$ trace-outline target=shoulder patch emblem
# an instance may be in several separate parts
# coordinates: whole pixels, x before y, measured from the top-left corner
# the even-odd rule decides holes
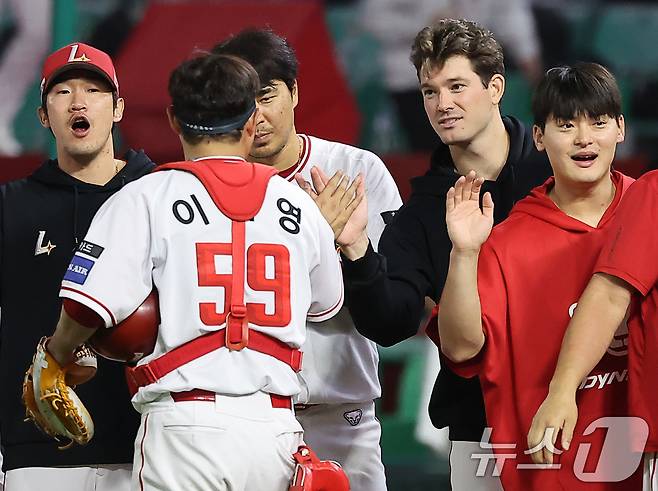
[[[95,262],[81,256],[76,253],[73,257],[68,267],[64,277],[64,280],[73,282],[82,285],[84,284]]]
[[[85,254],[95,258],[99,258],[102,253],[104,249],[103,247],[93,243],[83,240],[78,247],[78,251]]]

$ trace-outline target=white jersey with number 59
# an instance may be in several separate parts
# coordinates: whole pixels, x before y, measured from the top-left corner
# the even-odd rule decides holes
[[[158,289],[161,323],[154,352],[140,361],[141,365],[203,334],[224,328],[231,287],[232,263],[231,253],[232,221],[222,213],[201,181],[192,174],[178,170],[168,170],[152,174],[127,185],[106,202],[94,218],[84,242],[75,254],[63,281],[60,295],[87,305],[101,316],[108,328],[123,320],[135,310],[154,288]],[[331,229],[310,197],[295,185],[275,175],[269,181],[261,208],[245,225],[244,298],[248,311],[249,327],[298,348],[305,342],[307,320],[319,323],[339,312],[343,300],[342,279]],[[237,352],[220,348],[178,368],[155,383],[140,389],[132,401],[137,405],[152,401],[161,393],[201,389],[229,395],[249,394],[259,390],[282,395],[294,395],[300,390],[297,376],[289,366],[271,356],[247,348]],[[204,164],[250,167],[243,160],[232,157],[215,157]]]

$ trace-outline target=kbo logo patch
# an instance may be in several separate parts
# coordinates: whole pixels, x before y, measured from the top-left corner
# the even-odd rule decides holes
[[[87,259],[76,254],[73,257],[67,269],[64,279],[81,285],[85,283],[89,273],[94,264],[94,261]]]

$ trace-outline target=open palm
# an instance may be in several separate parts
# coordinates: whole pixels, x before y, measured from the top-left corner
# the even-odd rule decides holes
[[[481,209],[479,203],[479,196],[484,179],[476,176],[475,172],[471,171],[468,175],[460,177],[455,184],[448,192],[446,198],[446,220],[448,232],[454,249],[462,251],[478,251],[489,235],[493,226],[493,215],[494,205],[490,193],[485,193]]]
[[[301,174],[297,174],[295,178],[299,186],[307,192],[315,202],[324,217],[332,228],[337,243],[342,246],[348,246],[357,240],[366,230],[368,219],[368,209],[363,175],[360,174],[351,181],[346,177],[342,171],[338,171],[330,178],[318,166],[312,166],[311,171],[312,186]]]

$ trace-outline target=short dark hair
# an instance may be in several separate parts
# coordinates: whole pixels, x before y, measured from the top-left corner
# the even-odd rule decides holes
[[[181,124],[183,138],[189,143],[194,143],[204,138],[224,138],[229,137],[235,140],[240,139],[242,127],[223,133],[209,134],[193,127],[213,127],[226,121],[238,119],[255,107],[255,99],[260,87],[258,77],[254,69],[246,61],[234,56],[203,53],[201,55],[183,62],[171,73],[168,88],[172,103],[172,112]]]
[[[419,81],[422,70],[442,67],[448,58],[455,56],[464,56],[470,60],[474,72],[478,74],[484,86],[488,86],[491,79],[495,74],[505,75],[503,50],[490,31],[473,22],[461,19],[442,19],[433,25],[424,28],[417,35],[412,46],[410,58],[416,70]]]
[[[614,76],[608,69],[597,63],[585,62],[579,62],[569,66],[561,66],[549,69],[544,76],[534,93],[532,105],[534,124],[543,129],[549,117],[562,120],[566,120],[583,115],[590,117],[595,117],[607,115],[618,120],[622,116],[620,91]]]
[[[262,88],[276,80],[282,80],[292,93],[298,73],[298,61],[294,51],[286,40],[269,29],[255,29],[251,28],[242,31],[219,43],[212,49],[212,53],[233,55],[242,58],[251,64],[258,74]]]

